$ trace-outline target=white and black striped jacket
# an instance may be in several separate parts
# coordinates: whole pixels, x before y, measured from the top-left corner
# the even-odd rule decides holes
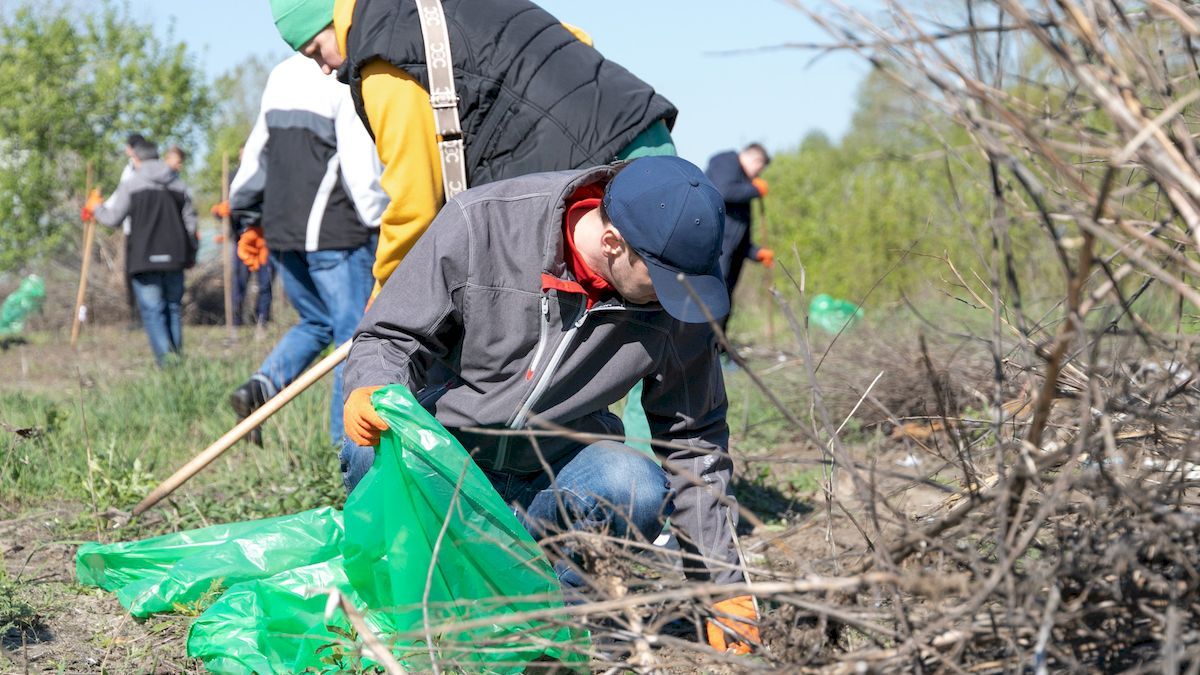
[[[373,142],[356,114],[348,87],[325,75],[311,59],[296,54],[273,68],[264,91],[259,115],[245,146],[243,160],[231,186],[230,207],[236,211],[261,211],[261,220],[268,247],[277,251],[310,251],[355,248],[368,241],[389,201],[378,180],[382,169]]]

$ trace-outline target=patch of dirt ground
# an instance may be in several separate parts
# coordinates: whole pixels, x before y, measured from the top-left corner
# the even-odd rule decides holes
[[[111,593],[76,584],[74,567],[75,553],[82,540],[62,540],[63,525],[78,517],[82,507],[68,504],[43,509],[14,519],[0,521],[0,543],[6,579],[15,586],[17,597],[33,609],[33,621],[10,629],[0,638],[0,672],[11,673],[204,673],[200,663],[185,656],[185,639],[191,616],[158,616],[144,622],[134,621]]]

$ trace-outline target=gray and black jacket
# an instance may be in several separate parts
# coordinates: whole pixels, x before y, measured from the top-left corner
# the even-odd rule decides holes
[[[534,174],[473,188],[450,200],[387,282],[359,325],[344,373],[346,394],[359,387],[399,383],[422,395],[445,389],[432,408],[438,420],[460,439],[481,467],[520,474],[542,471],[540,453],[550,464],[579,445],[574,439],[539,437],[536,448],[524,437],[468,433],[465,428],[537,428],[540,420],[585,433],[624,434],[620,420],[607,410],[641,380],[644,384],[643,404],[654,437],[678,447],[659,451],[676,493],[672,520],[685,550],[721,562],[708,569],[689,564],[691,576],[730,583],[741,579],[730,530],[738,518],[728,489],[733,467],[728,451],[727,401],[713,333],[707,326],[677,322],[658,305],[625,305],[619,298],[597,303],[587,310],[585,295],[564,290],[571,278],[564,260],[563,221],[565,200],[581,186],[609,181],[615,170],[608,166],[576,171]]]
[[[177,174],[159,160],[143,160],[139,167],[120,183],[113,195],[94,212],[97,221],[109,227],[115,227],[128,218],[126,226],[126,272],[131,275],[146,272],[179,271],[194,264],[197,247],[197,215],[186,187]]]
[[[243,159],[231,185],[230,208],[243,214],[259,212],[268,249],[282,251],[346,250],[356,248],[370,240],[389,201],[378,180],[382,170],[373,141],[356,115],[348,87],[322,72],[317,63],[297,53],[273,68],[263,93],[259,115],[244,148]]]

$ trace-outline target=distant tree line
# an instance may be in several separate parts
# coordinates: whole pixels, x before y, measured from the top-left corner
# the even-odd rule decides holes
[[[969,135],[926,102],[900,86],[882,71],[874,70],[863,81],[851,123],[843,138],[835,142],[820,132],[809,133],[796,149],[778,153],[766,174],[772,189],[765,201],[767,236],[784,266],[804,265],[808,294],[826,293],[856,301],[870,293],[872,304],[896,302],[903,296],[925,298],[946,288],[947,256],[964,271],[983,267],[977,263],[992,250],[986,161],[971,154]],[[1040,266],[1049,262],[1043,247],[1032,245],[1032,236],[1026,232],[1010,241],[1023,265]]]
[[[209,130],[212,96],[195,55],[171,36],[158,37],[151,26],[106,2],[89,4],[87,13],[57,3],[45,4],[25,1],[6,11],[0,30],[0,272],[26,269],[45,257],[77,256],[78,217],[88,161],[93,163],[96,183],[107,193],[114,189],[125,161],[121,149],[128,134],[135,131],[155,140],[193,148]]]

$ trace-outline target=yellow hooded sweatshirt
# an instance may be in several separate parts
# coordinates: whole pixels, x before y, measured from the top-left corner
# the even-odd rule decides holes
[[[391,200],[381,219],[380,236],[373,272],[376,279],[374,295],[428,227],[444,202],[444,196],[436,127],[428,93],[417,80],[402,70],[381,60],[366,64],[362,71],[362,97],[366,114],[375,136],[377,152],[384,168],[380,184]],[[355,0],[335,0],[334,27],[341,55],[346,56],[346,41],[355,6]],[[589,47],[593,43],[587,33],[568,24],[562,24]]]

